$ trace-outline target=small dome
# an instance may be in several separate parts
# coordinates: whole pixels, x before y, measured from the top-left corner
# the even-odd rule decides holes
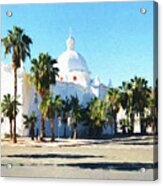
[[[97,75],[93,81],[93,86],[99,86],[100,84],[100,80],[98,76]]]
[[[70,35],[66,42],[67,46],[67,50],[60,55],[57,60],[58,61],[58,65],[57,65],[60,70],[60,72],[64,72],[77,71],[81,71],[90,73],[89,72],[88,67],[87,67],[85,59],[77,52],[74,50],[75,44],[75,39],[71,36]]]
[[[112,81],[113,80],[109,79],[108,87],[111,88],[113,88]]]

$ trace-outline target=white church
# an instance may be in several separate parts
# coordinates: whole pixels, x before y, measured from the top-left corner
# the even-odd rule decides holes
[[[99,77],[91,78],[91,73],[83,56],[75,50],[75,39],[70,35],[66,42],[67,49],[57,58],[58,63],[57,66],[59,69],[59,75],[56,85],[51,88],[55,95],[60,95],[64,100],[66,97],[77,96],[78,97],[82,105],[86,105],[88,101],[95,96],[101,99],[104,97],[110,86],[106,86],[102,83],[100,81]],[[35,111],[38,119],[36,127],[40,130],[40,118],[41,114],[38,109],[38,104],[35,103],[35,98],[36,92],[32,84],[29,83],[27,79],[28,73],[24,69],[22,65],[18,72],[18,78],[17,82],[18,86],[18,95],[20,95],[19,102],[22,104],[19,109],[19,113],[17,117],[17,134],[20,136],[27,136],[28,134],[27,130],[24,129],[23,122],[23,114],[30,115],[32,111]],[[3,99],[3,95],[10,93],[12,96],[13,94],[14,87],[12,63],[1,63],[1,100]],[[1,126],[1,135],[9,133],[9,125],[8,118],[4,118],[4,120]],[[60,130],[58,127],[57,118],[55,124],[55,132],[56,136],[61,137],[64,135],[65,126],[66,125],[62,124]],[[114,134],[114,125],[108,125],[108,127],[103,130],[103,134]],[[79,137],[83,135],[87,130],[82,125],[78,124],[78,131]],[[46,120],[45,131],[45,135],[49,137],[51,133],[50,128],[50,123]],[[121,111],[118,116],[118,119],[124,118],[125,114],[124,111]],[[139,125],[136,125],[135,131],[137,132],[141,131]],[[38,101],[41,101],[40,97],[38,97]]]

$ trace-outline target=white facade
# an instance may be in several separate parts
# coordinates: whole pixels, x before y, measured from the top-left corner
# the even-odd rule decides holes
[[[67,50],[60,55],[57,60],[59,64],[55,65],[59,68],[59,75],[56,85],[51,87],[51,89],[55,95],[61,95],[62,98],[69,97],[77,95],[82,105],[86,106],[88,101],[95,96],[101,99],[106,93],[109,88],[101,84],[99,78],[97,77],[93,80],[90,78],[91,74],[87,66],[85,59],[82,55],[75,51],[75,40],[71,35],[66,42],[67,46]],[[38,109],[38,104],[35,103],[35,96],[36,92],[32,84],[28,83],[27,77],[28,75],[22,67],[18,70],[18,81],[17,79],[18,89],[17,94],[20,95],[19,101],[22,105],[20,106],[19,113],[17,117],[17,135],[24,136],[28,135],[28,131],[24,130],[22,114],[30,115],[32,111],[35,111],[38,118],[37,127],[40,130],[40,120],[41,114]],[[9,93],[13,95],[14,86],[13,85],[14,81],[12,65],[11,63],[7,64],[1,63],[1,100],[3,99],[3,95]],[[1,126],[2,134],[7,134],[9,131],[9,123],[7,118],[4,118],[4,121]],[[48,122],[46,123],[45,134],[50,137],[50,125]],[[57,119],[55,122],[55,133],[58,134]],[[60,130],[60,135],[62,136],[64,132],[64,124]],[[78,125],[81,133],[84,132],[84,128]],[[108,126],[108,132],[112,133],[113,129]],[[42,100],[38,95],[38,103]]]
[[[2,62],[1,67],[1,101],[3,98],[3,96],[9,93],[10,94],[13,96],[14,88],[14,76],[13,72],[12,65],[11,63],[7,64],[3,64]],[[24,74],[24,71],[21,67],[18,71],[18,77],[17,81],[18,85],[19,85],[17,91],[19,96],[19,102],[22,104],[19,109],[19,113],[17,117],[17,133],[20,134],[21,134],[23,130],[23,126],[22,124],[23,120],[22,115],[24,111],[25,107],[23,107],[23,102],[25,101],[23,91],[24,81],[23,72]],[[1,134],[8,133],[9,129],[9,125],[8,118],[4,118],[3,117],[4,121],[1,125]]]
[[[59,68],[59,76],[55,86],[51,86],[51,91],[56,95],[60,95],[64,100],[66,97],[77,96],[79,99],[81,104],[84,106],[95,96],[101,99],[103,99],[107,92],[109,87],[112,87],[112,83],[110,79],[108,87],[101,83],[99,77],[97,76],[93,79],[91,79],[91,74],[87,66],[86,61],[82,55],[75,51],[75,40],[71,35],[66,42],[67,47],[66,51],[59,56],[57,60],[58,62],[56,66]],[[23,114],[30,115],[33,110],[36,114],[38,119],[36,127],[40,130],[40,122],[41,114],[38,109],[38,104],[41,100],[38,94],[38,103],[35,103],[36,93],[34,86],[28,82],[27,78],[28,74],[23,68],[23,64],[19,70],[18,68],[18,76],[17,83],[18,87],[17,94],[20,96],[18,101],[22,104],[19,108],[19,113],[17,117],[17,134],[21,136],[28,136],[28,131],[24,129],[23,122]],[[12,67],[12,63],[5,64],[1,62],[1,100],[3,99],[3,95],[10,93],[9,94],[13,95],[14,89],[14,76]],[[55,118],[55,132],[56,136],[63,136],[65,132],[68,136],[70,127],[66,127],[63,123],[59,131],[58,126],[57,118]],[[1,125],[1,135],[3,138],[3,134],[9,134],[9,123],[8,118],[4,118],[3,117],[4,121]],[[118,130],[121,133],[119,121],[123,118],[126,118],[125,112],[122,108],[117,116]],[[109,125],[103,129],[103,134],[114,134],[114,125]],[[140,124],[139,117],[135,117],[134,133],[140,133]],[[46,136],[51,136],[50,123],[46,120],[45,131]],[[87,132],[87,128],[85,128],[78,124],[78,131],[80,132],[81,136]]]

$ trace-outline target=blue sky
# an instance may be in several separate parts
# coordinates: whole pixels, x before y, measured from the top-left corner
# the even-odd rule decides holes
[[[136,75],[144,77],[148,80],[150,85],[152,85],[153,77],[153,2],[117,2],[113,3],[109,2],[110,3],[80,3],[76,4],[74,3],[66,4],[14,5],[6,5],[2,7],[2,37],[6,36],[7,30],[12,28],[14,24],[23,28],[27,34],[32,38],[33,42],[31,49],[32,58],[37,57],[40,52],[47,52],[56,59],[66,48],[65,42],[69,34],[69,27],[72,27],[72,34],[76,41],[76,50],[83,55],[92,74],[92,77],[99,76],[102,82],[107,85],[110,78],[114,87],[121,85],[121,81],[126,81]],[[10,9],[13,13],[13,17],[6,17],[6,11]],[[147,8],[147,14],[140,14],[140,8]],[[30,67],[30,62],[28,59],[25,63],[25,67],[28,71]],[[6,62],[10,61],[11,56],[5,58],[2,54],[2,61]]]

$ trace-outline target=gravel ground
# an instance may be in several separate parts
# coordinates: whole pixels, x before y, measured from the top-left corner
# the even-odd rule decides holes
[[[17,144],[10,143],[8,139],[2,140],[1,147],[2,152],[1,163],[1,172],[2,176],[27,177],[43,177],[66,178],[74,178],[97,179],[119,179],[142,180],[153,180],[157,178],[156,174],[157,172],[157,156],[153,153],[157,151],[157,141],[151,136],[136,136],[138,137],[115,138],[112,140],[84,140],[56,139],[55,143],[48,142],[49,138],[46,143],[32,142],[26,138],[19,138]]]

